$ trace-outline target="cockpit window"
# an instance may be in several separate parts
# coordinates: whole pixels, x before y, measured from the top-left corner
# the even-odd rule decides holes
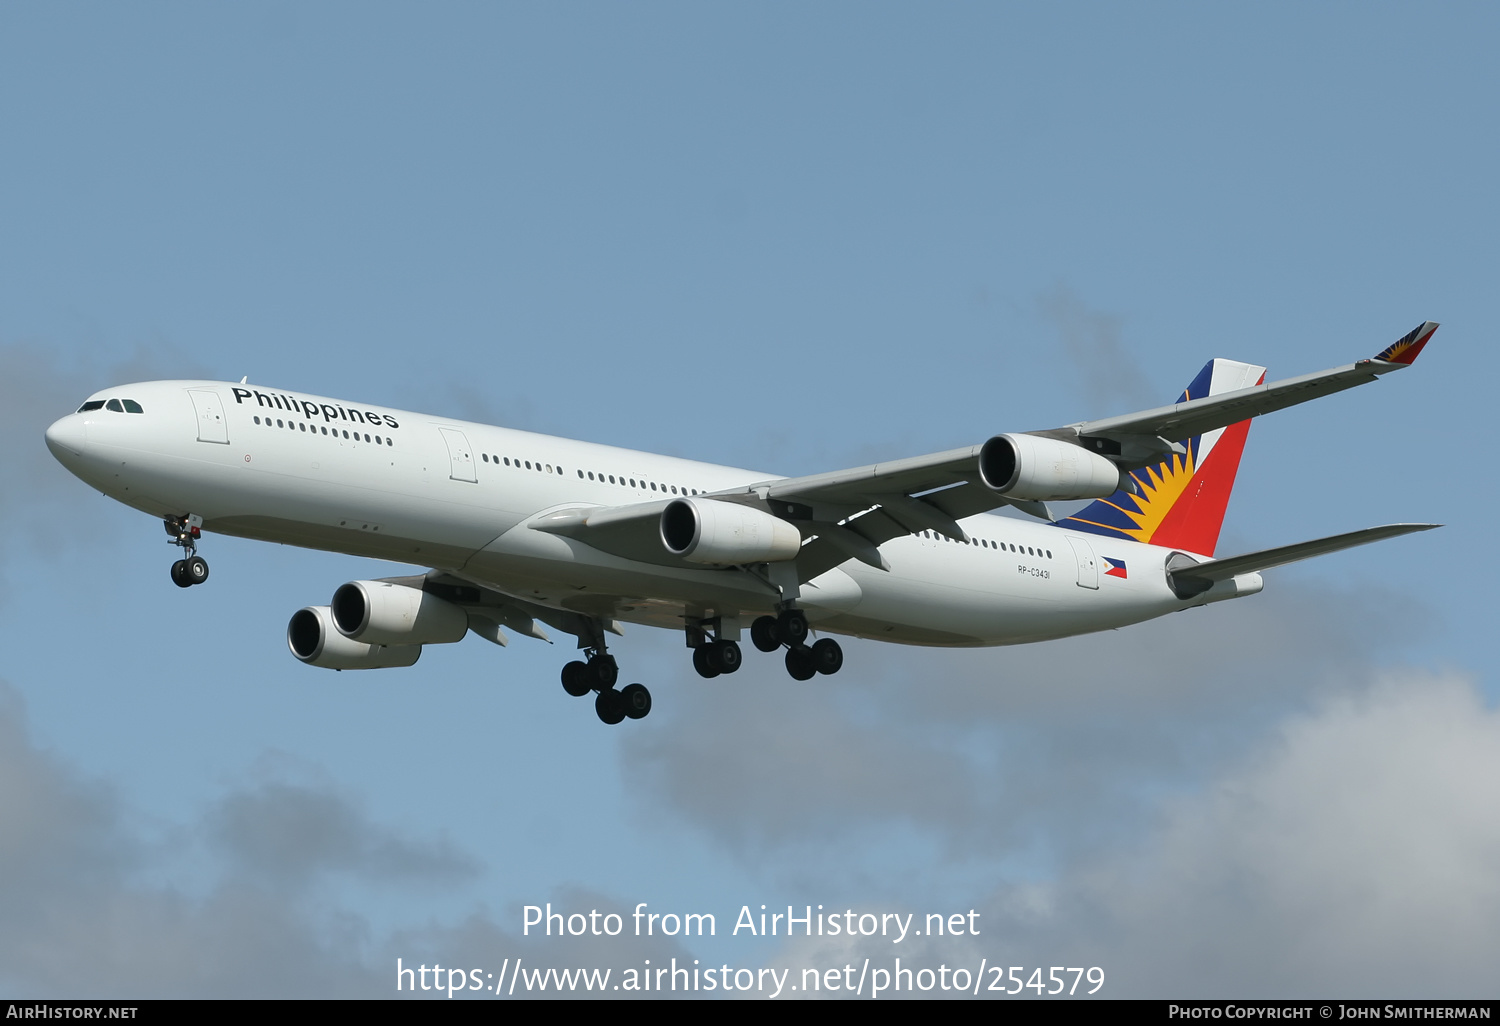
[[[129,413],[140,414],[144,412],[139,403],[131,399],[124,399],[122,401],[125,412]]]
[[[103,400],[86,402],[81,406],[77,412],[81,413],[95,411],[104,407],[105,403]]]
[[[120,402],[118,399],[110,399],[106,405],[106,409],[113,412],[124,412]]]

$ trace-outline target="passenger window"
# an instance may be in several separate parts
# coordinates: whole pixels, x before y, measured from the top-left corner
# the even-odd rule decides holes
[[[327,427],[323,426],[321,429],[322,434],[326,436],[329,432]]]
[[[305,422],[299,422],[298,426],[300,431],[306,433],[307,429]]]
[[[124,399],[122,402],[126,413],[141,414],[144,412],[139,403],[131,399]]]
[[[489,463],[489,457],[487,453],[482,455],[482,462]]]
[[[276,422],[278,428],[284,427],[284,422],[279,418]]]
[[[106,405],[106,409],[113,412],[124,412],[120,402],[118,399],[110,399]]]
[[[255,425],[261,425],[261,420],[258,415],[253,418]]]
[[[98,410],[104,407],[105,401],[90,401],[84,403],[77,412],[90,412]]]

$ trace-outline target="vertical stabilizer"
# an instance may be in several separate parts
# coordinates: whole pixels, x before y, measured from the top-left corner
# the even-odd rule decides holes
[[[1058,526],[1104,536],[1175,548],[1203,556],[1213,556],[1251,422],[1247,420],[1184,440],[1185,455],[1172,454],[1158,464],[1130,472],[1141,494],[1119,491],[1058,522]],[[1218,358],[1208,363],[1179,398],[1178,403],[1248,387],[1264,382],[1265,368]]]

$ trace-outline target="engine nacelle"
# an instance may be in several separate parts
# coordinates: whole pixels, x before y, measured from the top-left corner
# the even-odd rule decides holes
[[[1119,469],[1107,459],[1072,443],[1026,434],[1004,434],[992,438],[982,447],[979,458],[980,476],[986,486],[1007,497],[1035,501],[1101,498],[1112,494],[1119,488],[1121,477]]]
[[[667,552],[691,562],[723,566],[791,560],[798,555],[802,542],[801,533],[789,523],[759,509],[734,503],[696,498],[681,498],[671,502],[661,513],[660,536]]]
[[[334,594],[331,605],[334,626],[343,637],[373,645],[413,645],[451,643],[462,639],[468,629],[468,617],[462,608],[417,588],[377,581],[354,581],[341,586]]]
[[[334,628],[330,606],[305,607],[293,614],[288,626],[287,637],[289,648],[297,659],[311,665],[339,670],[402,667],[414,664],[422,652],[421,645],[372,645],[346,638]]]

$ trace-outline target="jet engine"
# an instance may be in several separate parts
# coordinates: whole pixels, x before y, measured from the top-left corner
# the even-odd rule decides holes
[[[462,608],[417,588],[380,581],[354,581],[341,586],[334,594],[331,604],[333,622],[339,633],[348,639],[371,645],[420,645],[458,642],[468,630],[468,616]]]
[[[759,509],[734,503],[696,498],[680,498],[668,504],[660,517],[660,535],[667,552],[691,562],[722,566],[791,560],[796,557],[802,545],[801,533],[789,523]]]
[[[304,608],[294,613],[288,625],[287,640],[292,654],[302,662],[315,666],[340,670],[401,667],[413,665],[421,655],[422,645],[373,645],[347,638],[334,629],[330,606],[313,606]]]
[[[1119,488],[1121,477],[1119,469],[1107,459],[1072,443],[1022,433],[995,436],[983,445],[979,458],[980,476],[986,486],[1006,497],[1031,501],[1070,500],[1107,497]]]

